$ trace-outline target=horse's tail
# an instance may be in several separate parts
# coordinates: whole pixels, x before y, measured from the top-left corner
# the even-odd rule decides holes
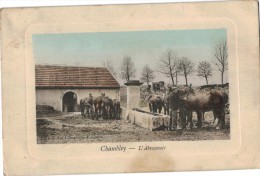
[[[221,93],[223,94],[223,103],[226,104],[228,103],[229,97],[227,93],[225,92]]]

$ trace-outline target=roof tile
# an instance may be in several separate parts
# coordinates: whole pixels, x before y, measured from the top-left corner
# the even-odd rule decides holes
[[[35,70],[36,88],[94,88],[92,87],[99,88],[119,88],[120,86],[116,79],[115,79],[107,68],[103,67],[85,67],[65,66],[43,65],[36,65]]]

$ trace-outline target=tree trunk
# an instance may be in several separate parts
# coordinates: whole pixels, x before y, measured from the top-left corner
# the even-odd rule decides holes
[[[188,86],[187,75],[185,75],[186,86]]]
[[[171,75],[171,79],[174,86],[175,84],[174,83],[174,79],[172,74]]]
[[[223,86],[223,81],[224,71],[222,71],[221,74],[221,82]]]
[[[176,75],[176,87],[178,83],[178,78],[177,80],[178,75],[176,71],[175,75],[176,73],[175,77]]]
[[[206,78],[206,83],[208,86],[208,80],[206,75],[205,80]]]

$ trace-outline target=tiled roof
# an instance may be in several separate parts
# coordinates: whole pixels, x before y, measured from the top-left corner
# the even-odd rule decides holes
[[[120,88],[120,85],[112,75],[108,69],[104,67],[84,67],[64,66],[42,65],[36,65],[35,68],[35,74],[36,88]]]

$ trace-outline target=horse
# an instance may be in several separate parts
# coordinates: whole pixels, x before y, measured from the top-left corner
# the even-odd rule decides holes
[[[149,96],[146,100],[148,102],[149,106],[150,112],[157,113],[157,109],[160,114],[162,109],[164,105],[164,103],[162,97],[158,95],[153,94]]]
[[[199,129],[202,125],[202,116],[204,112],[209,111],[213,111],[214,117],[214,122],[217,117],[218,121],[218,122],[215,129],[219,129],[224,128],[225,124],[225,105],[227,102],[228,98],[227,94],[216,90],[212,90],[209,92],[204,93],[198,92],[192,92],[186,89],[187,90],[180,90],[180,95],[179,99],[180,103],[180,114],[184,114],[186,110],[186,116],[188,116],[187,120],[192,124],[192,113],[194,110],[197,114],[197,120],[198,118],[197,125]],[[181,118],[187,118],[183,116],[182,116]]]
[[[101,107],[103,108],[103,118],[106,119],[111,119],[113,116],[113,108],[114,110],[113,106],[113,102],[112,99],[111,99],[108,97],[102,97],[102,103]]]
[[[95,115],[97,121],[99,116],[103,116],[104,112],[103,105],[103,101],[102,96],[98,96],[100,97],[96,97],[93,102],[93,103],[95,110]]]
[[[116,120],[120,120],[120,101],[118,99],[114,99],[113,102],[113,106],[114,110],[113,108],[114,112],[114,115]]]

